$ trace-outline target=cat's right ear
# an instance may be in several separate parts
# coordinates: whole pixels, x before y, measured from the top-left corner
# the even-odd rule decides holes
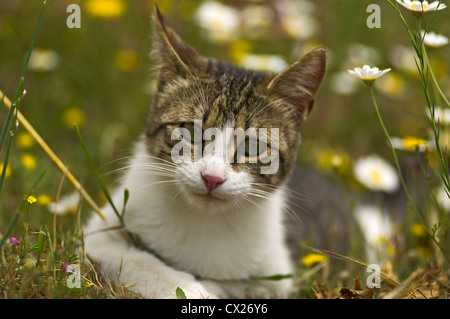
[[[302,58],[290,66],[271,80],[267,87],[268,91],[280,98],[292,106],[303,119],[309,114],[313,106],[313,99],[320,86],[326,71],[326,51],[322,48],[318,48],[311,51]]]
[[[166,82],[178,77],[183,77],[185,78],[199,75],[203,66],[208,63],[208,59],[199,54],[196,50],[184,42],[179,36],[166,22],[164,17],[155,4],[154,33],[153,47],[152,56],[158,61],[159,81]]]

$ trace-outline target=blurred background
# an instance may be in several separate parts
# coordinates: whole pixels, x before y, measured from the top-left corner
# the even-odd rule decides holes
[[[321,171],[344,188],[364,195],[387,192],[371,190],[355,177],[355,161],[369,155],[375,155],[393,167],[392,155],[378,121],[367,87],[358,79],[348,74],[347,70],[367,64],[391,71],[376,81],[375,90],[384,121],[392,136],[427,141],[432,139],[425,115],[426,106],[411,44],[396,12],[386,1],[298,0],[209,1],[175,0],[154,1],[144,0],[125,1],[121,0],[48,0],[25,79],[24,87],[27,93],[20,106],[21,111],[49,145],[99,203],[104,200],[81,147],[72,123],[78,125],[92,157],[107,185],[114,186],[119,174],[109,174],[124,164],[120,159],[129,155],[133,143],[140,133],[155,90],[155,80],[149,55],[152,41],[151,17],[155,3],[182,38],[203,54],[232,62],[248,68],[266,69],[279,72],[315,47],[325,47],[328,52],[328,67],[325,81],[316,98],[314,109],[303,127],[303,143],[298,158],[305,165]],[[62,175],[23,128],[19,127],[12,152],[7,178],[0,202],[0,230],[7,225],[18,204],[45,168],[47,173],[35,191],[38,201],[27,218],[38,227],[52,220],[51,203],[55,201]],[[41,1],[0,1],[0,89],[12,98],[41,7]],[[445,93],[450,97],[450,45],[428,50],[431,63]],[[418,162],[429,164],[432,172],[434,157],[406,150],[397,153],[409,180],[423,179]],[[68,197],[74,190],[66,180],[62,188],[59,209],[64,214],[75,211],[78,204]],[[449,13],[447,9],[439,13],[431,28],[436,33],[450,35]],[[370,29],[365,23],[370,14],[366,10],[369,4],[378,4],[381,11],[381,28]],[[81,28],[67,28],[66,21],[71,13],[65,11],[72,2],[81,7]],[[417,27],[416,17],[402,10],[412,27]],[[75,219],[68,217],[57,224],[63,229],[65,223],[73,223]],[[0,119],[6,118],[7,110],[3,105],[0,109]],[[445,144],[447,131],[443,126],[442,137]],[[433,187],[440,184],[433,179]],[[394,192],[400,192],[398,185]]]

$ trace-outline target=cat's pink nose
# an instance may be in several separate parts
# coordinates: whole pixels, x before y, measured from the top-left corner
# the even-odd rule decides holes
[[[211,175],[207,174],[201,174],[202,177],[208,189],[209,194],[221,184],[224,182],[224,179],[218,176]]]

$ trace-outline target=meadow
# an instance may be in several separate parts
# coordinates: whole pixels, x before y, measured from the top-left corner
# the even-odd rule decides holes
[[[449,298],[450,215],[450,181],[447,148],[450,142],[450,47],[449,5],[446,1],[436,1],[434,11],[431,3],[415,1],[410,10],[394,0],[271,0],[250,1],[138,0],[63,0],[33,1],[17,0],[0,2],[0,91],[0,121],[2,128],[0,143],[0,298],[140,298],[127,287],[105,281],[90,262],[78,253],[82,243],[82,225],[94,210],[85,196],[100,206],[106,203],[105,186],[113,190],[133,143],[140,133],[155,90],[155,76],[149,54],[151,50],[151,17],[155,3],[182,38],[203,54],[247,67],[279,72],[313,48],[323,46],[328,52],[327,76],[316,98],[314,109],[303,127],[303,141],[299,153],[299,163],[321,173],[346,193],[351,193],[351,215],[371,230],[352,241],[365,243],[344,254],[311,248],[304,249],[297,266],[297,298]],[[366,288],[367,268],[374,260],[380,265],[381,287]],[[349,72],[364,65],[391,70],[380,76],[355,76]],[[80,266],[81,286],[73,288],[68,287],[69,265]],[[78,27],[69,23],[75,21],[68,6],[77,3],[81,13]],[[42,141],[54,152],[42,148]],[[334,261],[339,261],[339,267],[331,267]],[[61,165],[55,165],[55,155]]]

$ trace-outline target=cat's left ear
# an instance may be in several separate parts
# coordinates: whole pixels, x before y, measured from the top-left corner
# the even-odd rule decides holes
[[[157,7],[155,5],[154,49],[153,53],[159,62],[159,70],[165,81],[181,76],[188,76],[199,75],[203,67],[208,63],[208,59],[199,54],[194,48],[185,43],[175,31],[169,26]]]
[[[326,50],[322,48],[318,48],[311,51],[302,58],[294,63],[271,80],[267,87],[269,94],[273,94],[291,104],[300,114],[305,119],[312,109],[314,96],[318,90],[325,74],[326,68]]]

